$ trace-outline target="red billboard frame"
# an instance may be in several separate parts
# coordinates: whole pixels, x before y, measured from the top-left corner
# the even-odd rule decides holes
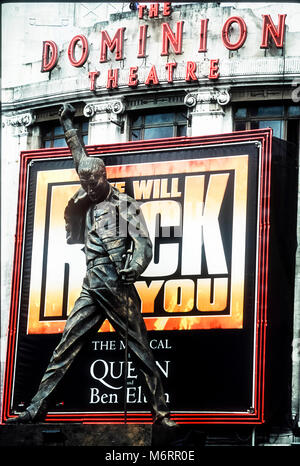
[[[255,386],[254,408],[244,413],[179,413],[171,413],[172,418],[179,423],[186,424],[260,424],[264,422],[264,402],[267,312],[268,280],[270,211],[271,162],[272,146],[272,129],[257,130],[245,131],[200,137],[187,137],[140,141],[112,144],[87,146],[87,155],[96,155],[116,153],[123,153],[143,150],[191,148],[195,146],[207,146],[213,144],[220,144],[251,142],[256,143],[261,146],[260,167],[259,217],[258,224],[259,233],[257,249],[258,265],[257,288],[257,310],[255,326],[256,338],[254,376]],[[13,273],[12,278],[10,313],[2,409],[2,422],[13,416],[10,412],[10,407],[12,396],[13,375],[16,350],[16,341],[20,293],[23,243],[24,242],[26,197],[29,164],[36,159],[70,158],[70,152],[68,148],[58,148],[56,149],[44,149],[20,152],[20,161],[19,187]],[[45,420],[46,423],[61,422],[108,423],[151,423],[151,415],[146,413],[127,413],[119,412],[117,413],[74,413],[48,414]]]

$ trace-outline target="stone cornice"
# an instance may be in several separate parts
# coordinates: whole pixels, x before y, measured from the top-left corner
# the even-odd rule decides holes
[[[63,101],[83,101],[87,103],[88,99],[92,99],[99,96],[100,99],[112,97],[117,100],[121,95],[125,96],[129,96],[134,93],[142,95],[146,95],[152,92],[173,92],[187,88],[187,84],[183,78],[174,81],[172,86],[162,81],[160,85],[154,88],[149,88],[142,84],[137,88],[133,90],[124,84],[120,83],[119,88],[111,92],[101,87],[92,92],[88,89],[86,79],[81,77],[77,79],[65,77],[63,80],[65,91],[57,92],[58,86],[61,90],[61,85],[62,80],[56,80],[30,84],[16,88],[4,88],[2,91],[2,111],[5,112],[17,111],[23,109],[36,109],[59,104]],[[251,74],[247,74],[248,69],[240,68],[240,75],[232,71],[235,63],[231,63],[231,67],[227,66],[227,70],[228,76],[224,71],[217,82],[213,83],[216,87],[221,87],[231,86],[232,90],[247,86],[249,88],[259,86],[263,83],[265,87],[272,86],[291,86],[295,79],[299,79],[300,73],[300,59],[289,57],[286,61],[286,68],[284,73],[282,72],[281,61],[278,59],[274,60],[275,71],[261,65],[261,69],[251,69]],[[203,77],[199,77],[198,82],[190,84],[190,92],[193,92],[195,85],[205,87],[213,84]],[[288,66],[289,62],[298,62],[296,67]]]

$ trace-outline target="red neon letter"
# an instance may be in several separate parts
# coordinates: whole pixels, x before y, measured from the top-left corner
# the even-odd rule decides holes
[[[148,8],[145,6],[147,5],[138,5],[138,15],[139,19],[143,19],[144,11],[144,9]]]
[[[278,26],[276,30],[276,28],[270,16],[271,15],[262,15],[263,19],[263,25],[262,42],[259,48],[267,48],[269,47],[268,43],[269,35],[270,34],[277,48],[282,48],[283,46],[284,35],[285,23],[286,14],[278,14]]]
[[[209,20],[207,19],[201,19],[200,22],[200,44],[198,52],[206,52],[207,50],[207,24]]]
[[[113,39],[111,40],[107,32],[102,30],[101,35],[101,45],[100,62],[106,62],[107,60],[107,49],[108,47],[112,53],[116,48],[115,57],[116,60],[121,60],[123,56],[122,51],[123,53],[123,40],[124,30],[127,28],[119,28],[116,33]]]
[[[210,60],[210,69],[208,78],[211,79],[218,79],[220,73],[219,72],[219,67],[218,62],[219,64],[219,59],[214,59]]]
[[[169,83],[172,83],[173,81],[173,71],[175,67],[176,69],[177,63],[173,62],[175,63],[168,63],[166,64],[166,68],[168,72],[168,77],[167,79]]]
[[[116,88],[118,87],[118,69],[113,69],[115,70],[110,69],[109,71],[108,69],[108,75],[106,87],[107,89]]]
[[[88,77],[89,75],[90,83],[90,90],[93,91],[95,90],[95,86],[96,76],[97,78],[100,74],[100,72],[99,71],[95,71],[93,72],[89,72]]]
[[[54,68],[57,62],[58,56],[58,50],[57,45],[54,41],[48,40],[50,41],[44,41],[43,44],[42,59],[41,72],[45,72],[50,71]]]
[[[238,17],[231,17],[229,18],[228,18],[223,27],[222,32],[222,39],[223,43],[227,49],[232,50],[236,50],[240,48],[244,43],[246,39],[247,35],[247,27],[245,22],[242,18]],[[229,41],[229,31],[232,24],[232,23],[236,23],[239,25],[240,33],[239,38],[237,42],[233,44]]]
[[[171,12],[171,2],[165,2],[163,8],[163,16],[170,16]]]
[[[195,74],[196,68],[196,63],[191,61],[188,61],[187,64],[186,72],[186,76],[185,80],[188,81],[197,81],[197,78]]]
[[[159,82],[156,71],[155,65],[152,65],[151,69],[145,82],[146,85],[157,84],[159,84]]]
[[[141,58],[145,57],[145,47],[146,43],[147,31],[148,25],[142,25],[141,27],[140,25],[139,40],[139,46],[137,58]]]
[[[182,52],[182,39],[183,21],[179,21],[181,22],[177,22],[177,31],[175,36],[167,23],[163,23],[162,26],[163,39],[162,40],[162,50],[161,55],[164,56],[169,54],[168,49],[169,41],[176,55],[177,54],[181,54]]]
[[[69,60],[72,66],[76,67],[80,67],[81,66],[86,62],[88,55],[88,42],[85,36],[81,35],[76,35],[71,41],[68,48],[68,54]],[[75,59],[74,54],[75,48],[77,44],[80,40],[82,44],[82,51],[81,56],[78,61]]]
[[[151,4],[149,10],[149,18],[158,17],[159,11],[159,3],[154,3],[156,4]]]
[[[129,76],[129,80],[128,84],[130,87],[134,87],[138,85],[137,73],[138,67],[136,66],[132,67],[130,67]]]

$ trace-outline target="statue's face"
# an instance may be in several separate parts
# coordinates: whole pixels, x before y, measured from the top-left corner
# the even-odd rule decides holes
[[[91,201],[96,202],[100,202],[104,200],[108,194],[108,190],[109,186],[106,177],[106,172],[105,168],[93,168],[83,173],[79,173],[80,181],[82,187],[88,195]]]

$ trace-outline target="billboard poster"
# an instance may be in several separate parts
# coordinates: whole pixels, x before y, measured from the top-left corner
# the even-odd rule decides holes
[[[264,419],[264,367],[266,336],[272,129],[265,129],[210,136],[132,142],[121,144],[86,146],[89,156],[102,157],[106,165],[109,182],[122,192],[126,192],[137,200],[144,215],[153,244],[153,260],[135,284],[154,357],[161,373],[167,402],[173,419],[180,423],[261,423]],[[64,210],[68,201],[79,188],[79,181],[68,149],[60,148],[21,152],[18,214],[10,318],[9,339],[3,403],[4,419],[21,411],[34,395],[54,348],[58,342],[69,314],[80,291],[85,272],[85,256],[80,245],[66,244]],[[151,416],[139,380],[139,376],[129,356],[127,382],[125,378],[124,343],[106,320],[97,333],[89,340],[61,383],[45,422],[124,422],[125,410],[127,422],[151,422]]]

